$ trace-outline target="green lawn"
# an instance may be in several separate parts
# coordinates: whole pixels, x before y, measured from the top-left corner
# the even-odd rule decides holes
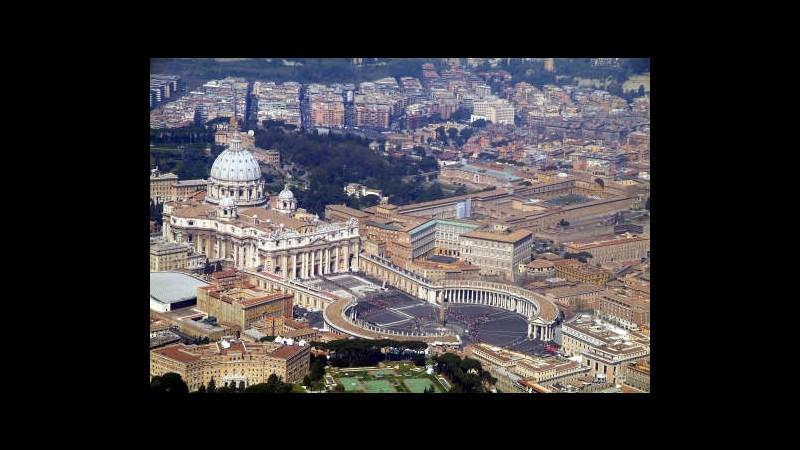
[[[387,380],[378,380],[376,381],[364,381],[364,385],[367,387],[367,392],[372,393],[394,393],[395,391]]]
[[[412,393],[423,393],[425,389],[435,385],[430,379],[424,378],[413,378],[404,380],[404,382],[408,388]],[[438,388],[436,391],[438,392]]]
[[[398,364],[380,368],[351,368],[336,370],[328,372],[336,381],[344,387],[346,392],[393,393],[421,393],[430,386],[434,386],[435,393],[447,392],[434,375],[427,375],[422,368],[416,367],[412,364]]]
[[[352,377],[345,377],[338,379],[338,383],[342,384],[347,392],[351,392],[356,391],[362,392],[363,388],[359,382],[358,378]]]

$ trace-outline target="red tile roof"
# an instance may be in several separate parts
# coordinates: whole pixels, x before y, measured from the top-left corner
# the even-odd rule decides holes
[[[177,345],[165,347],[158,349],[152,351],[159,354],[184,363],[191,363],[196,361],[200,359],[200,356],[182,350],[186,347],[182,344]]]
[[[304,349],[298,345],[285,345],[269,353],[270,356],[286,359],[288,359],[301,352]]]

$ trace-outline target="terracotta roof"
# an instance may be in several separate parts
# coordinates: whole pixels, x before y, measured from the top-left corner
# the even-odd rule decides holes
[[[222,347],[222,345],[218,343],[219,349],[220,349],[219,354],[224,355],[230,352],[238,352],[247,353],[246,348],[241,341],[234,341],[230,343],[230,347],[226,349]]]
[[[249,306],[264,303],[266,303],[277,299],[281,299],[285,296],[282,292],[277,294],[273,294],[265,296],[254,298],[243,299],[238,302],[243,306]]]
[[[200,356],[184,351],[185,345],[183,344],[179,344],[177,345],[165,347],[151,351],[154,353],[157,353],[164,356],[187,364],[194,362],[200,359]]]
[[[532,268],[551,268],[555,267],[555,266],[553,262],[541,259],[537,259],[530,262],[527,266],[527,267]]]
[[[311,224],[291,217],[285,214],[275,211],[267,210],[263,208],[255,207],[248,207],[246,208],[239,208],[239,217],[240,221],[252,226],[252,216],[255,215],[263,222],[259,224],[261,228],[271,228],[270,225],[274,225],[277,229],[279,223],[283,223],[286,228],[297,229]],[[271,224],[264,223],[268,218],[271,222]]]
[[[221,278],[237,276],[237,272],[235,271],[218,271],[220,272],[215,272],[211,274],[211,278],[215,279],[219,279]]]
[[[347,215],[359,218],[367,217],[370,215],[363,212],[363,211],[348,207],[345,205],[328,205],[325,207],[333,211],[343,213]]]
[[[305,348],[298,345],[285,345],[269,353],[269,355],[275,357],[279,358],[288,359],[301,352]]]
[[[292,319],[284,318],[284,324],[293,327],[297,329],[301,329],[308,328],[310,327],[308,323],[299,322]]]

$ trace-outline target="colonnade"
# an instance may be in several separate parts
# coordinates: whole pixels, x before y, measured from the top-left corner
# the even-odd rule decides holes
[[[494,306],[521,314],[528,318],[536,314],[536,308],[528,301],[522,300],[508,293],[493,291],[485,291],[465,288],[461,289],[446,288],[442,290],[443,297],[446,301],[452,303],[460,303],[490,306]]]
[[[353,271],[357,271],[359,263],[358,246],[352,252],[348,243],[332,247],[310,248],[295,250],[282,251],[264,258],[264,270],[268,272],[278,274],[291,279],[307,279],[322,275]]]
[[[208,258],[232,259],[237,267],[256,267],[263,264],[265,271],[281,275],[290,279],[307,279],[322,275],[346,272],[359,270],[359,245],[355,243],[355,248],[351,250],[351,243],[346,241],[338,245],[325,247],[282,250],[266,253],[258,250],[257,241],[227,236],[221,236],[215,233],[193,233],[187,234],[179,229],[176,233],[177,240],[193,243],[197,253],[205,254]]]

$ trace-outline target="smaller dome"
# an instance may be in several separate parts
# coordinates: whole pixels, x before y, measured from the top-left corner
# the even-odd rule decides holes
[[[235,203],[232,197],[225,197],[221,199],[219,203],[219,207],[226,208],[231,208],[235,206]]]
[[[279,197],[279,200],[289,200],[294,199],[294,196],[291,190],[289,190],[288,185],[279,193],[278,199]]]

